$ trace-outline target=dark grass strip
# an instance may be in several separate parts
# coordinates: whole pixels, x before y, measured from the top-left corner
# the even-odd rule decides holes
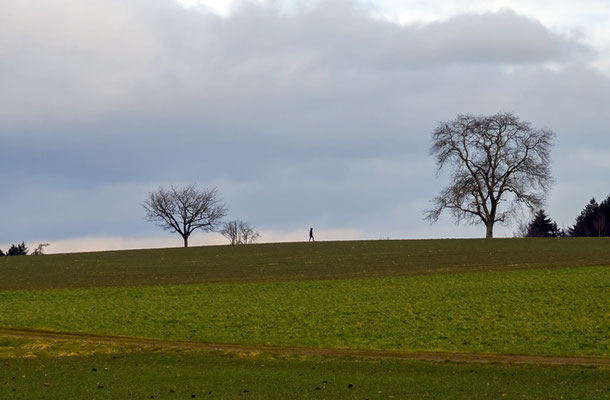
[[[6,290],[156,285],[171,285],[224,282],[263,282],[338,279],[461,273],[467,272],[610,265],[610,238],[534,238],[522,239],[417,240],[295,243],[160,249],[53,255],[37,257],[0,257],[0,291]]]

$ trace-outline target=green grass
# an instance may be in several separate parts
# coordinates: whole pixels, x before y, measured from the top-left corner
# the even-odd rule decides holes
[[[610,238],[566,239],[441,240],[298,243],[241,246],[224,246],[0,258],[0,326],[6,326],[158,338],[296,346],[519,353],[532,354],[610,356],[610,315],[608,311],[610,280]],[[559,367],[439,363],[194,351],[160,350],[124,345],[0,338],[0,399],[23,398],[65,399],[70,398],[124,399],[243,398],[268,399],[316,398],[349,399],[423,398],[442,399],[609,399],[610,368]]]
[[[415,350],[444,350],[451,351],[610,356],[608,301],[610,282],[610,267],[583,267],[575,268],[414,276],[405,278],[379,278],[317,281],[117,288],[69,289],[41,291],[0,291],[0,325],[155,338],[200,340],[229,343]]]
[[[172,285],[223,282],[250,282],[361,278],[533,268],[549,268],[610,265],[610,238],[560,238],[562,239],[425,240],[295,243],[251,245],[247,246],[213,246],[205,247],[51,255],[40,257],[0,257],[0,290],[156,285]]]
[[[213,352],[121,348],[119,352],[102,353],[65,357],[54,357],[46,355],[30,358],[0,358],[0,399],[69,399],[184,399],[188,398],[243,399],[468,399],[607,399],[610,394],[610,368],[603,368],[481,365],[385,360],[380,361],[322,357],[292,357],[241,353],[225,354]],[[25,345],[13,339],[15,347]]]

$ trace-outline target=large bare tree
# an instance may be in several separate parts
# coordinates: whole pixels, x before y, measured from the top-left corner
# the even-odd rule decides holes
[[[433,144],[429,153],[435,157],[438,168],[437,175],[445,168],[452,169],[451,181],[433,201],[434,207],[426,212],[426,219],[435,223],[444,210],[451,212],[457,222],[464,220],[470,223],[483,223],[486,227],[486,238],[492,238],[495,222],[506,223],[514,213],[524,205],[533,210],[541,208],[552,179],[550,171],[550,152],[555,134],[547,128],[538,129],[521,120],[511,113],[499,113],[489,116],[460,115],[454,120],[440,123],[433,133]]]
[[[148,197],[143,204],[148,220],[154,222],[167,231],[180,233],[184,241],[184,247],[188,247],[188,238],[195,230],[214,231],[220,224],[222,218],[227,214],[227,208],[223,203],[216,189],[206,190],[199,190],[194,184],[181,188],[172,186],[168,189],[160,187],[157,191],[149,193]]]

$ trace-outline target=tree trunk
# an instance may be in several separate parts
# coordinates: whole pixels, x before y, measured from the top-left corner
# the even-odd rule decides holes
[[[187,248],[188,246],[188,236],[185,236],[183,237],[184,241],[184,247]]]
[[[487,223],[486,238],[489,239],[493,238],[493,223]]]

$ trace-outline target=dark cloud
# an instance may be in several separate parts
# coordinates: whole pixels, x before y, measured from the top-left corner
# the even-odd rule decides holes
[[[457,16],[447,21],[429,24],[419,30],[416,40],[422,52],[415,55],[417,59],[428,59],[437,63],[456,62],[470,63],[475,62],[504,63],[509,65],[548,62],[561,62],[573,59],[575,55],[586,56],[591,52],[576,40],[550,31],[539,22],[533,19],[518,15],[509,9],[495,13],[476,14]]]
[[[610,144],[607,135],[610,80],[587,67],[582,61],[595,55],[576,39],[552,32],[535,20],[507,11],[477,15],[465,15],[426,25],[400,25],[373,18],[366,8],[344,1],[329,1],[288,13],[268,5],[245,5],[225,19],[203,9],[187,10],[168,0],[95,2],[71,0],[40,8],[37,2],[25,0],[0,5],[0,177],[6,188],[0,203],[6,214],[0,233],[0,242],[86,235],[145,235],[156,230],[143,220],[140,204],[147,192],[162,184],[196,182],[205,186],[217,185],[228,201],[233,216],[248,219],[261,228],[285,230],[312,224],[326,229],[351,228],[365,230],[367,235],[424,236],[454,235],[454,226],[429,228],[421,219],[422,211],[441,186],[428,155],[430,133],[438,121],[453,118],[457,113],[511,111],[539,126],[547,126],[557,131],[557,155],[575,146],[607,155]],[[556,158],[557,197],[551,200],[558,215],[576,215],[579,211],[561,205],[564,188],[581,174],[591,178],[586,190],[599,197],[601,172],[586,172],[586,165],[567,168]]]
[[[199,110],[204,106],[216,115],[253,107],[253,97],[258,97],[264,85],[265,101],[257,101],[258,111],[266,111],[266,105],[281,97],[286,108],[313,106],[312,102],[345,101],[355,89],[354,81],[375,91],[380,75],[403,72],[405,68],[447,66],[453,63],[504,63],[561,62],[588,51],[574,39],[551,32],[536,21],[508,11],[455,17],[447,21],[420,26],[403,26],[372,18],[364,8],[345,1],[328,1],[298,13],[286,14],[271,6],[245,4],[227,19],[201,11],[188,11],[169,0],[123,2],[110,0],[102,4],[72,0],[41,8],[35,2],[26,0],[8,4],[0,17],[2,54],[1,79],[3,94],[0,101],[4,123],[48,125],[49,120],[69,124],[80,121],[104,120],[110,115],[156,109],[178,111]],[[293,96],[294,91],[307,95],[306,104],[300,96]],[[335,92],[327,91],[329,85],[334,86]]]

